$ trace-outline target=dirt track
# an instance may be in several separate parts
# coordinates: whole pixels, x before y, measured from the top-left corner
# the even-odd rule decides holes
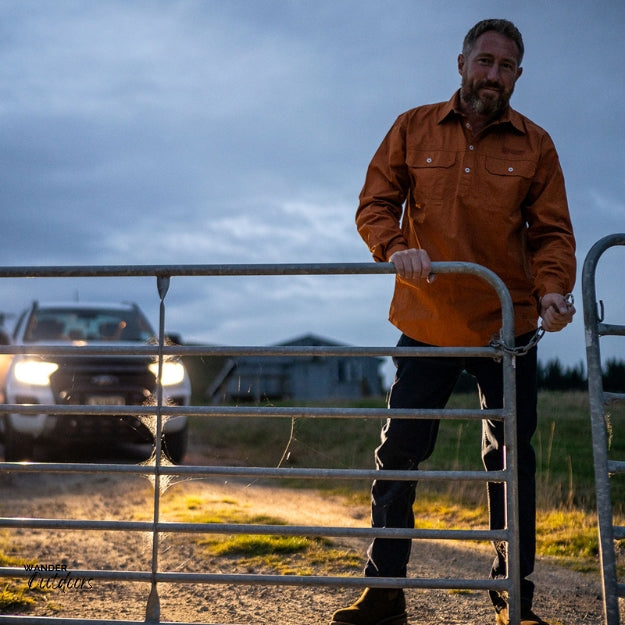
[[[175,585],[165,584],[159,586],[162,621],[220,624],[324,625],[335,609],[352,602],[359,590],[318,587],[276,587]],[[149,519],[152,508],[152,486],[143,477],[58,475],[2,474],[0,478],[2,493],[1,516],[120,519]],[[93,569],[150,570],[152,536],[127,532],[70,532],[18,529],[3,531],[5,545],[12,554],[42,564],[59,564],[68,570]],[[293,524],[367,526],[368,509],[350,507],[336,499],[328,499],[311,492],[223,481],[184,481],[171,485],[163,495],[163,503],[177,494],[191,494],[212,501],[233,502],[254,512],[278,516]],[[149,588],[147,584],[93,581],[91,588],[55,589],[44,594],[31,592],[37,603],[21,614],[144,621]],[[537,587],[535,610],[545,617],[563,625],[602,624],[602,605],[598,575],[580,574],[540,561],[534,577]],[[494,624],[494,616],[484,592],[408,591],[410,625]],[[481,577],[489,568],[492,556],[489,546],[460,546],[428,541],[414,547],[410,575],[432,576],[436,563],[447,562],[450,577]],[[249,572],[237,568],[236,562],[221,560],[207,561],[196,543],[188,539],[165,536],[162,541],[159,558],[160,569],[172,571]],[[336,539],[336,543],[364,554],[366,544],[359,541]]]

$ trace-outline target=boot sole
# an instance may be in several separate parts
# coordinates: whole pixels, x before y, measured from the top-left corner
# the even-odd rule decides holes
[[[402,613],[404,614],[392,616],[378,621],[372,625],[407,625],[407,613]],[[344,621],[333,620],[330,625],[353,625],[355,624]]]

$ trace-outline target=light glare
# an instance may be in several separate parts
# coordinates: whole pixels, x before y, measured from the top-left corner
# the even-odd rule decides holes
[[[50,376],[60,367],[55,363],[37,360],[22,360],[15,364],[15,378],[21,383],[39,386],[48,386],[50,382]]]
[[[179,362],[172,362],[168,361],[163,363],[162,380],[162,386],[172,386],[183,382],[185,375],[185,370],[183,365]],[[158,363],[151,363],[149,366],[150,371],[157,377],[158,375]]]

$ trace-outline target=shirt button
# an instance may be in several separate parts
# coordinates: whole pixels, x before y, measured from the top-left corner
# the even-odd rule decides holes
[[[432,158],[428,157],[426,160],[426,161],[428,164],[432,162]]]
[[[465,123],[466,128],[471,128],[471,124],[467,122],[466,125]]]
[[[469,145],[469,150],[472,150],[470,151],[474,150],[474,146],[473,145]]]
[[[470,167],[469,169],[468,167],[464,169],[465,173],[470,173],[471,169],[470,171]]]
[[[512,173],[514,170],[514,168],[513,167],[509,167],[508,170],[508,172]]]

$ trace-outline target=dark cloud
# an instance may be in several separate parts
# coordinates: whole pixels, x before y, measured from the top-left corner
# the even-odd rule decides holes
[[[93,2],[0,2],[0,137],[3,147],[0,171],[3,244],[0,250],[1,265],[68,264],[141,264],[369,261],[369,254],[353,229],[353,213],[368,161],[396,115],[415,105],[449,98],[460,82],[455,63],[465,31],[478,19],[497,15],[515,20],[526,40],[525,72],[513,97],[513,105],[550,131],[560,152],[580,247],[580,261],[597,238],[623,228],[625,213],[625,153],[621,137],[625,119],[625,89],[619,65],[625,19],[622,2],[603,3],[601,12],[586,3],[496,2],[400,2],[395,4],[321,1],[310,4],[272,0],[215,3]],[[337,294],[341,312],[321,322],[324,287],[303,294],[275,283],[266,302],[248,306],[238,291],[219,281],[208,288],[187,280],[178,281],[173,310],[180,320],[178,331],[219,343],[249,336],[244,329],[261,329],[281,318],[271,339],[285,340],[301,331],[315,330],[347,342],[376,343],[394,340],[394,332],[385,322],[390,286],[372,285],[352,292],[345,283]],[[106,282],[103,290],[61,281],[50,287],[39,281],[5,288],[4,308],[18,308],[34,296],[119,296],[152,307],[153,285],[125,287],[123,281]],[[576,292],[580,314],[574,329],[544,340],[543,357],[559,354],[568,361],[584,358],[579,285]],[[615,308],[625,314],[617,275],[604,288],[616,294]],[[273,309],[283,295],[285,317]],[[287,306],[287,294],[297,302]]]

